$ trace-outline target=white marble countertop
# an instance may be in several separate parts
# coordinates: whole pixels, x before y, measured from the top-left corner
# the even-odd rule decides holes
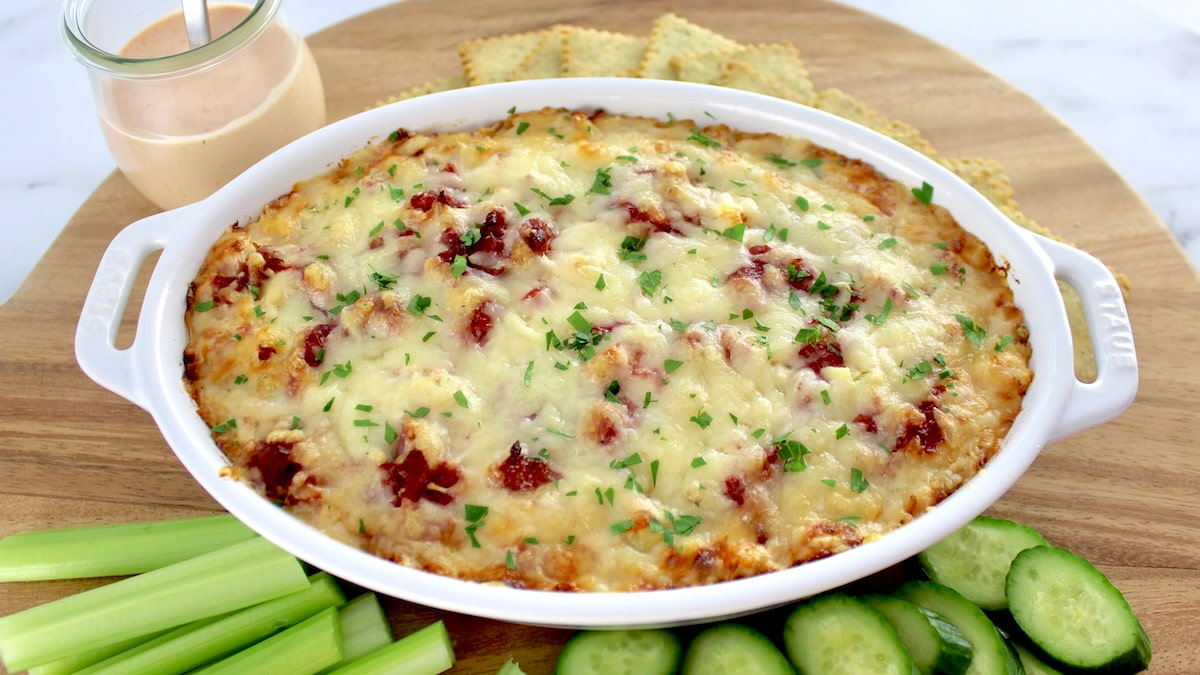
[[[1184,0],[981,0],[844,0],[847,4],[881,16],[958,51],[1024,91],[1060,117],[1098,150],[1140,193],[1179,240],[1196,266],[1200,264],[1200,107],[1200,3]],[[86,73],[68,54],[59,34],[60,0],[6,0],[0,4],[0,81],[6,82],[6,95],[0,98],[0,158],[0,199],[8,215],[0,219],[0,304],[9,299],[76,210],[114,167],[96,121]],[[288,0],[284,9],[294,25],[306,35],[392,0]],[[64,166],[64,155],[74,160]]]

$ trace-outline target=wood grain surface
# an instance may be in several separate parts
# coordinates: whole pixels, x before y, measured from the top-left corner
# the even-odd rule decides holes
[[[346,117],[407,88],[459,70],[456,46],[463,40],[566,23],[646,35],[653,18],[668,10],[744,43],[790,42],[800,50],[818,87],[840,87],[879,111],[920,128],[945,157],[978,156],[998,160],[1008,170],[1025,213],[1128,276],[1131,286],[1128,298],[1141,371],[1140,393],[1129,411],[1110,422],[1051,445],[990,514],[1026,521],[1055,542],[1088,557],[1122,589],[1152,637],[1155,673],[1200,673],[1200,451],[1195,440],[1200,416],[1200,279],[1175,241],[1137,194],[1086,143],[1035,102],[961,56],[875,17],[822,0],[752,2],[603,0],[497,3],[486,0],[410,0],[337,25],[309,39],[325,81],[330,120]],[[115,172],[88,199],[17,294],[0,309],[0,431],[0,536],[23,530],[198,515],[219,509],[179,465],[147,414],[88,380],[77,367],[73,353],[74,326],[100,256],[119,229],[156,210]],[[389,612],[399,635],[444,618],[457,647],[456,673],[491,673],[512,656],[531,674],[550,672],[567,631],[510,625],[389,601]],[[7,584],[0,588],[0,616],[96,584],[81,582]],[[130,341],[138,302],[136,289],[119,340]]]

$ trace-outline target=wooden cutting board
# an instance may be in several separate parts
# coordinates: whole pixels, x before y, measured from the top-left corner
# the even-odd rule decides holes
[[[800,50],[818,87],[840,87],[882,113],[914,125],[947,157],[978,156],[999,160],[1011,174],[1021,207],[1034,219],[1129,276],[1129,302],[1141,371],[1140,392],[1132,407],[1118,419],[1049,446],[1019,483],[989,513],[1030,523],[1053,541],[1088,557],[1124,591],[1150,634],[1155,650],[1152,672],[1185,673],[1200,669],[1200,453],[1195,439],[1200,420],[1200,279],[1173,238],[1136,193],[1082,140],[1032,100],[971,62],[915,34],[864,13],[822,0],[782,0],[751,3],[612,0],[501,2],[410,0],[334,26],[309,39],[324,78],[331,121],[350,115],[409,87],[460,71],[456,46],[465,39],[544,28],[559,22],[646,35],[653,18],[669,10],[744,43],[790,42]],[[156,210],[115,172],[87,200],[18,293],[0,311],[0,431],[0,535],[31,529],[199,515],[218,508],[180,466],[146,413],[89,381],[75,365],[72,339],[82,301],[102,253],[119,229]],[[498,623],[391,601],[388,607],[399,635],[444,618],[456,643],[459,673],[492,673],[511,656],[530,673],[548,673],[568,632]],[[95,581],[0,585],[0,616],[92,585]],[[126,344],[132,335],[139,291],[135,291],[121,333]]]

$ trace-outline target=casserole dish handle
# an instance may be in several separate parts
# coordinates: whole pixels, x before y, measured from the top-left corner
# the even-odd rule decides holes
[[[166,246],[171,223],[178,217],[169,211],[135,221],[117,234],[104,253],[84,301],[75,337],[75,351],[76,359],[84,373],[102,386],[145,409],[148,405],[142,398],[137,381],[137,360],[133,356],[133,348],[118,348],[116,342],[117,334],[131,291],[143,262],[152,254]]]
[[[1117,416],[1131,404],[1138,388],[1138,369],[1131,326],[1121,287],[1110,270],[1096,258],[1082,251],[1040,235],[1035,235],[1036,241],[1054,263],[1055,277],[1076,289],[1081,300],[1096,365],[1097,376],[1093,382],[1083,382],[1074,377],[1070,395],[1060,420],[1050,440],[1055,440],[1099,424]]]

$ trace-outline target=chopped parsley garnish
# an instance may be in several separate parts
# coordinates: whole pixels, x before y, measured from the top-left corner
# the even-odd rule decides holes
[[[464,528],[471,542],[472,548],[480,548],[480,545],[475,535],[476,530],[485,525],[485,521],[489,510],[487,506],[482,506],[471,504],[464,505],[465,514],[465,518],[469,524]]]
[[[633,520],[625,520],[611,524],[610,528],[613,534],[620,534],[630,530],[634,527]]]
[[[631,467],[642,463],[643,459],[639,453],[635,452],[621,460],[613,460],[610,464],[610,468],[616,470]]]
[[[455,256],[450,268],[453,277],[461,277],[466,272],[468,260],[466,256],[459,254]]]
[[[380,289],[385,290],[392,288],[398,279],[398,276],[380,271],[372,267],[372,271],[369,276],[370,280],[376,284]]]
[[[465,408],[470,408],[469,402],[465,394],[461,390],[457,390],[453,395],[453,397],[460,407]]]
[[[906,374],[905,379],[906,381],[923,379],[925,375],[931,373],[933,369],[929,361],[921,361],[909,369]]]
[[[638,277],[638,282],[644,294],[648,296],[653,296],[658,288],[662,281],[662,271],[657,269],[652,271],[644,271]]]
[[[384,427],[384,439],[386,444],[390,445],[394,444],[398,438],[398,434],[393,427],[389,423],[385,422]]]
[[[740,242],[744,241],[744,233],[747,225],[743,222],[722,231],[721,236]]]
[[[609,506],[614,506],[615,490],[610,487],[606,490],[602,492],[598,486],[595,490],[595,494],[599,504],[603,506],[606,500]]]
[[[519,202],[513,202],[513,203],[519,214],[522,216],[526,215],[532,211]]]
[[[814,319],[815,320],[831,330],[835,332],[840,330],[840,326],[833,320],[823,316],[815,316]]]
[[[417,294],[412,298],[407,306],[407,311],[413,314],[420,316],[425,315],[425,311],[431,306],[432,300],[430,297]]]
[[[880,242],[878,246],[879,250],[885,250],[894,246],[899,242],[893,237],[889,237]]]
[[[866,490],[869,486],[869,482],[865,477],[862,470],[856,467],[851,469],[850,487],[853,492],[860,493]]]
[[[683,364],[681,360],[668,359],[664,361],[664,371],[668,374],[673,372]]]
[[[983,339],[986,337],[986,330],[979,326],[969,317],[959,314],[955,314],[956,319],[963,329],[965,337],[976,347],[981,347]]]
[[[880,327],[888,317],[893,307],[892,298],[888,297],[878,314],[868,314],[865,318],[873,324]]]
[[[459,237],[459,241],[466,247],[471,247],[480,241],[482,237],[482,232],[477,228],[473,227],[465,230]]]
[[[702,457],[698,456],[691,461],[691,466],[694,468],[698,468],[707,464],[706,460]]]
[[[715,148],[721,146],[720,142],[715,140],[696,130],[685,140],[696,142],[704,146]]]
[[[913,188],[910,190],[919,203],[929,205],[932,201],[934,189],[933,186],[928,183],[923,181],[921,188]]]
[[[811,169],[815,169],[820,167],[823,163],[823,159],[819,157],[810,157],[801,161],[800,163],[805,166]]]
[[[795,204],[803,211],[808,211],[810,207],[808,200],[802,196],[797,196],[795,200]]]
[[[575,311],[567,318],[567,322],[577,331],[583,333],[590,333],[593,327],[590,321],[587,320],[579,311]]]
[[[404,410],[404,414],[411,417],[419,419],[425,417],[429,414],[430,410],[428,407],[423,406],[411,411],[409,410]]]
[[[529,127],[531,123],[523,121],[518,124],[518,126],[516,130],[516,134],[519,135],[523,134]]]
[[[595,178],[591,187],[588,191],[589,194],[593,193],[607,195],[611,194],[612,183],[611,176],[611,168],[597,168],[595,174]]]
[[[531,191],[540,197],[547,200],[549,206],[567,205],[571,203],[575,198],[573,194],[566,194],[560,197],[552,197],[543,191],[537,188],[531,188]]]
[[[797,163],[777,155],[774,155],[767,158],[769,161],[782,168],[791,168],[797,166]]]
[[[929,266],[930,271],[933,275],[938,276],[943,275],[947,273],[948,269],[947,263],[943,262],[939,262],[933,264]]]
[[[835,432],[835,438],[840,439],[846,436],[851,432],[847,424],[843,423]]]
[[[815,327],[809,328],[800,328],[794,339],[794,342],[802,344],[815,344],[818,342],[820,335],[820,329]]]
[[[706,430],[713,420],[712,416],[703,410],[700,410],[697,414],[689,418],[690,421],[698,425],[701,428]]]
[[[784,472],[802,472],[808,468],[803,457],[811,452],[803,443],[790,439],[786,435],[773,442],[772,446],[776,451],[777,456],[783,463]]]
[[[623,260],[633,263],[645,261],[648,257],[642,251],[648,238],[639,238],[631,235],[625,237],[621,242],[618,257]]]
[[[598,278],[595,284],[595,288],[598,290],[604,290],[606,286],[606,282],[603,272]]]

